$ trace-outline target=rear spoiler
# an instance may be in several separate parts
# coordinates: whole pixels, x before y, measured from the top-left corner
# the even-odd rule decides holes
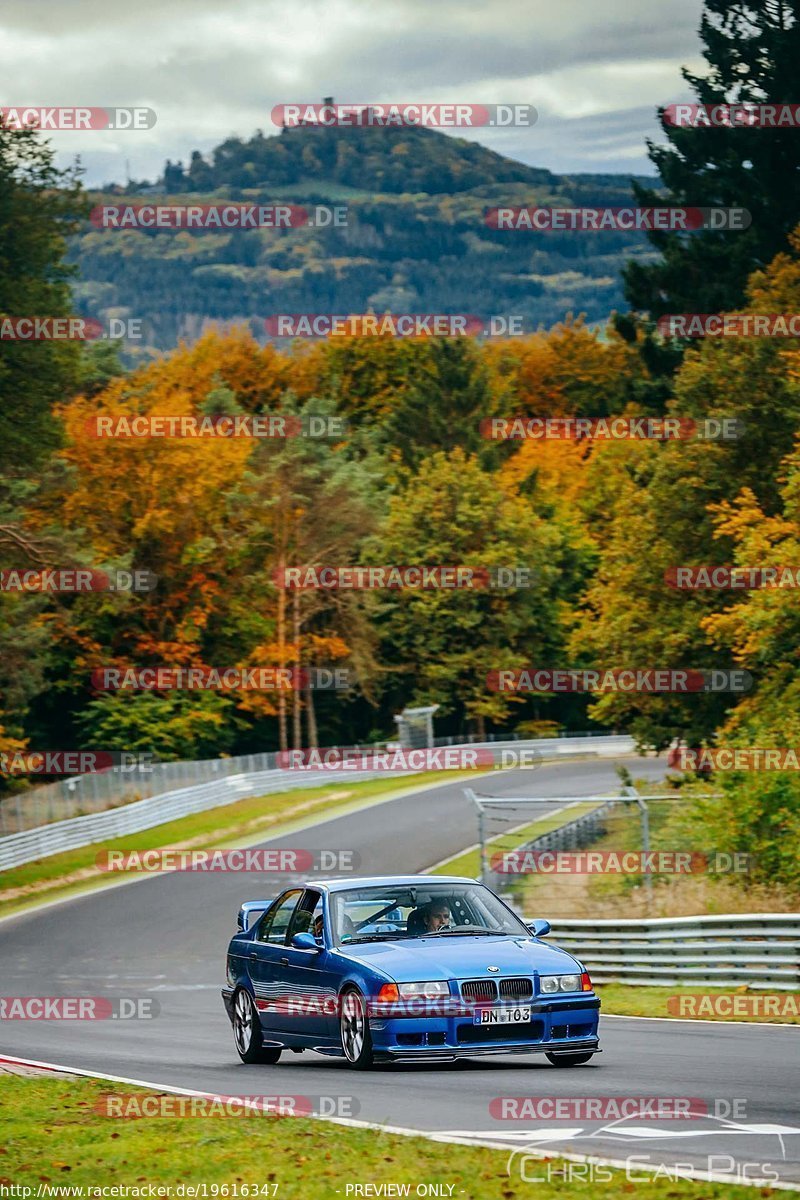
[[[271,905],[275,898],[270,899],[246,901],[242,903],[239,909],[237,921],[238,928],[244,932],[248,931]]]

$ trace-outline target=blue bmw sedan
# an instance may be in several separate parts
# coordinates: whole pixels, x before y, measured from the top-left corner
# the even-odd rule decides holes
[[[472,879],[441,876],[408,876],[326,881],[292,887],[273,899],[244,902],[239,913],[239,931],[231,938],[227,955],[227,984],[222,993],[239,1057],[246,1063],[276,1063],[283,1052],[309,1050],[342,1057],[354,1068],[369,1068],[375,1061],[446,1060],[475,1055],[541,1052],[557,1067],[586,1064],[598,1049],[599,1002],[584,966],[567,952],[540,940],[551,928],[545,920],[527,925],[489,889]]]

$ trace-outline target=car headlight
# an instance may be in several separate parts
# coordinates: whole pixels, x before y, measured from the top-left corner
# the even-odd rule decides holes
[[[546,994],[550,994],[558,992],[572,992],[581,990],[581,976],[577,974],[544,976],[540,977],[540,991]]]
[[[443,981],[432,981],[428,982],[418,982],[402,983],[398,984],[398,992],[401,997],[408,997],[417,996],[432,997],[449,995],[449,985]]]

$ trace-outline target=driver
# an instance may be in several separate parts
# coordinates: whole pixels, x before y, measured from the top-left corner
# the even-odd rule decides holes
[[[426,932],[437,932],[441,929],[450,925],[451,919],[450,909],[447,901],[443,899],[434,899],[420,910]]]

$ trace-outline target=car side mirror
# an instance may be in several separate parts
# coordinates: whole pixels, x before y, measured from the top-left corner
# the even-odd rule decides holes
[[[313,935],[307,932],[296,933],[292,938],[292,947],[301,950],[313,950],[319,952],[321,948],[317,943]]]
[[[545,936],[551,932],[551,926],[549,922],[543,919],[537,919],[526,924],[533,937],[541,937]]]

